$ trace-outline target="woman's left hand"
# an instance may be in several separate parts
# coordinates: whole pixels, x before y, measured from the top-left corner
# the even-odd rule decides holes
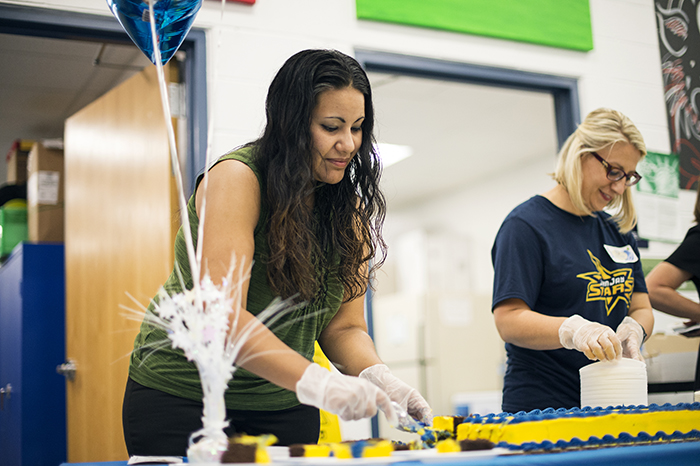
[[[628,316],[626,316],[618,327],[616,333],[622,344],[623,352],[621,357],[635,359],[640,361],[644,361],[642,356],[640,350],[644,337],[644,331],[640,323]]]
[[[428,425],[432,424],[432,410],[426,401],[417,390],[394,376],[385,364],[375,364],[363,370],[358,377],[368,380],[383,390],[392,400],[400,405],[414,418]]]

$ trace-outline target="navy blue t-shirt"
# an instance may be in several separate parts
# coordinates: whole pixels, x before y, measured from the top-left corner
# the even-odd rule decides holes
[[[631,234],[622,234],[608,213],[599,212],[594,216],[580,217],[562,210],[542,196],[535,196],[514,209],[505,219],[496,237],[492,251],[492,259],[495,271],[492,308],[504,300],[512,298],[521,299],[533,310],[544,315],[566,317],[577,314],[588,320],[604,324],[615,330],[627,314],[633,292],[647,292],[635,239]],[[579,369],[592,362],[580,351],[563,349],[542,351],[526,349],[506,342],[507,364],[504,380],[502,408],[504,412],[530,411],[535,409],[580,407],[580,386]]]

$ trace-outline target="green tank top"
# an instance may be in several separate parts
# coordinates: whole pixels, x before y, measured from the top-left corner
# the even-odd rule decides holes
[[[130,377],[139,384],[174,395],[198,401],[203,400],[198,371],[194,363],[188,361],[180,349],[173,349],[165,332],[148,324],[144,321],[135,340],[129,371]],[[315,341],[337,312],[342,302],[343,289],[334,267],[328,273],[317,270],[322,287],[314,302],[288,314],[274,324],[272,330],[283,342],[309,360],[313,358]],[[225,395],[226,405],[228,409],[261,410],[265,411],[287,409],[299,404],[294,393],[271,383],[239,367],[235,372]],[[265,232],[268,221],[268,207],[263,199],[261,204],[260,216],[254,232],[255,250],[247,300],[247,310],[257,316],[275,297],[270,288],[266,271],[266,260],[269,251]],[[182,291],[178,269],[188,290],[193,287],[184,237],[181,226],[175,238],[175,267],[163,287],[171,295]],[[252,158],[251,148],[247,147],[224,155],[219,161],[234,159],[242,162],[251,168],[261,183],[261,176]],[[196,247],[197,239],[198,220],[194,193],[190,198],[187,206],[193,240]],[[146,312],[154,312],[152,303]],[[201,174],[196,185],[203,179]]]

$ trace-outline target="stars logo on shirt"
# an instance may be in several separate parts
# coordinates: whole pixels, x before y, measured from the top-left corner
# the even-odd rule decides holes
[[[632,268],[622,268],[611,271],[603,267],[599,259],[592,254],[590,250],[587,250],[590,258],[595,267],[595,271],[579,274],[577,277],[588,281],[586,296],[586,302],[597,301],[605,301],[607,315],[609,315],[618,303],[622,301],[627,307],[629,307],[634,285],[634,280]]]

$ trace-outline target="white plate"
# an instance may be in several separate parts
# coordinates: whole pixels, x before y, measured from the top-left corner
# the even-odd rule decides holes
[[[404,458],[393,456],[389,457],[378,457],[352,458],[340,459],[336,457],[291,457],[280,461],[280,463],[309,464],[317,464],[350,465],[385,464],[389,464],[401,461],[406,461],[406,458]]]
[[[381,465],[396,463],[400,462],[428,460],[432,463],[439,462],[467,461],[517,453],[505,448],[495,448],[488,450],[479,450],[449,453],[439,453],[436,449],[414,450],[402,450],[394,451],[390,457],[375,457],[340,459],[336,457],[289,457],[289,452],[287,447],[272,446],[267,448],[272,464],[300,464],[319,465],[323,464],[336,465],[368,465],[372,464]],[[239,463],[239,466],[253,466],[255,462],[248,465]]]
[[[487,450],[477,450],[460,452],[446,453],[440,453],[435,449],[395,451],[393,454],[397,457],[401,457],[403,461],[408,460],[412,458],[418,460],[425,458],[430,460],[431,463],[444,461],[448,462],[457,461],[462,461],[514,454],[514,452],[505,448],[494,448]]]
[[[465,461],[469,460],[486,458],[517,453],[505,448],[495,448],[488,450],[479,450],[449,453],[439,453],[435,448],[422,450],[404,450],[394,451],[391,457],[376,457],[347,459],[327,458],[297,458],[307,460],[314,459],[335,462],[343,464],[387,464],[400,462],[428,460],[430,463],[439,462]]]
[[[131,456],[128,461],[126,465],[135,465],[148,463],[153,464],[157,463],[164,464],[183,464],[183,457],[165,456]]]
[[[266,450],[272,462],[279,460],[285,459],[289,459],[289,448],[286,446],[278,446],[272,445],[274,446],[266,446]]]

